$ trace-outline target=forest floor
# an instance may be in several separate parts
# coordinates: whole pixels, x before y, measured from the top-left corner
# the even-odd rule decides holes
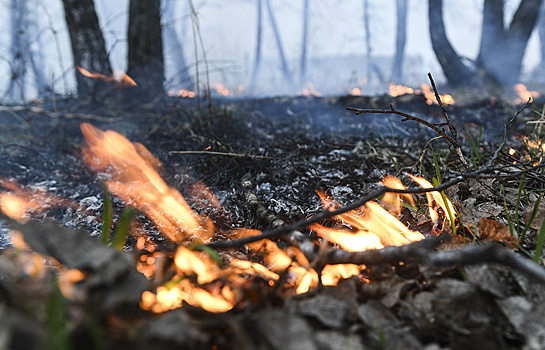
[[[93,349],[155,348],[220,349],[495,349],[522,348],[539,349],[545,341],[544,278],[524,264],[541,251],[538,240],[545,209],[540,203],[544,179],[540,166],[543,150],[527,142],[541,139],[536,127],[544,101],[539,100],[521,112],[505,136],[502,127],[523,107],[500,99],[468,98],[447,108],[470,168],[464,169],[444,139],[422,124],[389,114],[355,114],[346,107],[399,110],[433,123],[445,122],[439,105],[429,106],[422,95],[359,97],[282,97],[259,99],[216,99],[199,107],[190,99],[174,99],[141,105],[114,96],[104,103],[69,100],[0,107],[0,178],[6,194],[43,196],[62,200],[35,206],[27,223],[17,223],[5,217],[0,239],[0,349],[64,348]],[[212,218],[219,232],[247,228],[265,231],[324,212],[317,190],[323,191],[344,206],[376,190],[386,175],[397,176],[410,185],[407,173],[445,182],[484,167],[506,135],[506,146],[498,153],[486,179],[465,178],[444,191],[459,213],[454,234],[444,215],[434,223],[425,209],[426,195],[417,195],[415,207],[406,206],[400,215],[401,222],[430,240],[407,245],[406,251],[383,249],[388,253],[364,265],[351,255],[360,272],[331,286],[317,286],[305,294],[296,294],[287,274],[279,273],[281,283],[269,283],[264,275],[246,277],[238,301],[230,312],[214,313],[185,301],[181,308],[159,313],[141,308],[143,291],[173,285],[172,274],[177,246],[163,235],[140,210],[136,217],[138,228],[121,252],[100,243],[107,176],[98,176],[83,162],[81,123],[88,123],[101,130],[115,130],[134,142],[140,142],[162,163],[161,174],[168,185],[181,192],[195,212]],[[300,249],[313,264],[335,248],[304,226],[274,241],[282,250]],[[156,271],[149,281],[135,267],[144,257],[163,258],[162,272]],[[262,257],[247,246],[212,254],[228,263],[235,256],[255,260]],[[203,182],[221,205],[210,205],[191,190]],[[113,216],[116,223],[124,210],[123,200],[113,197]],[[199,286],[213,294],[230,279]],[[442,251],[456,252],[451,263],[436,263]],[[28,246],[14,240],[8,226],[21,232]],[[472,254],[472,248],[488,247],[488,241],[494,242],[493,249]],[[137,248],[141,236],[154,250]],[[496,249],[512,254],[503,261]],[[335,226],[334,220],[325,220],[324,226]],[[70,275],[76,271],[84,272],[81,278]],[[524,177],[511,175],[526,170]],[[214,240],[226,239],[223,233]]]

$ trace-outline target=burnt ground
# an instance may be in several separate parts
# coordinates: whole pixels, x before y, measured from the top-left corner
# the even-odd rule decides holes
[[[86,121],[101,129],[117,130],[131,140],[143,143],[164,165],[164,179],[184,194],[193,183],[200,181],[209,186],[229,213],[226,226],[268,229],[277,218],[287,223],[314,215],[323,208],[314,190],[322,189],[345,205],[368,193],[387,174],[397,175],[401,168],[412,174],[434,174],[432,157],[429,153],[417,164],[427,142],[437,135],[414,121],[401,122],[399,116],[378,114],[356,116],[345,107],[388,109],[390,104],[399,110],[435,123],[443,122],[439,106],[428,106],[421,95],[407,95],[395,98],[389,96],[316,98],[312,97],[285,97],[243,100],[216,98],[211,107],[203,103],[200,117],[194,100],[168,100],[142,105],[116,97],[102,103],[67,100],[22,106],[0,107],[0,164],[0,177],[14,179],[20,184],[37,186],[81,205],[86,211],[62,207],[35,215],[38,221],[50,216],[69,229],[82,229],[94,236],[98,235],[101,225],[96,218],[102,214],[102,188],[96,176],[82,164],[80,147],[82,140],[79,124]],[[519,271],[491,263],[465,267],[457,266],[434,268],[404,261],[370,267],[364,274],[372,281],[368,284],[353,279],[297,297],[279,298],[222,315],[211,315],[188,307],[159,316],[147,314],[136,317],[126,310],[120,317],[116,310],[96,320],[94,326],[76,322],[70,340],[77,348],[95,348],[100,341],[105,348],[171,347],[177,344],[183,348],[336,349],[382,348],[393,349],[541,348],[544,339],[543,286]],[[514,115],[519,107],[502,101],[483,98],[449,107],[448,111],[459,131],[465,154],[471,153],[466,130],[476,139],[482,129],[482,151],[489,156],[502,137],[502,124]],[[26,345],[37,344],[48,336],[41,319],[31,321],[37,332],[29,338],[21,324],[37,315],[21,310],[21,302],[11,294],[29,294],[21,280],[29,277],[17,270],[0,279],[0,313],[14,314],[22,320],[0,324],[13,343],[25,338]],[[472,217],[464,217],[464,225],[475,228],[481,216],[504,221],[502,200],[466,184],[464,195],[458,186],[447,194]],[[509,143],[521,146],[515,137],[527,128],[526,121],[537,119],[536,114],[527,108],[510,129]],[[440,156],[446,180],[457,169],[452,158],[447,155],[444,141],[434,141],[430,144]],[[268,215],[256,216],[254,208],[246,202],[249,187],[244,187],[242,179],[251,181],[251,188]],[[525,247],[529,250],[535,249],[535,232],[530,230]],[[518,181],[501,181],[508,190],[518,187]],[[7,246],[8,230],[4,227],[1,245]],[[105,335],[103,340],[94,339],[92,333],[101,331]],[[207,209],[189,201],[196,210],[206,213]],[[115,200],[117,215],[123,204]],[[531,186],[543,186],[538,178]],[[420,220],[414,219],[408,224],[417,225]],[[158,241],[163,239],[150,228]],[[500,182],[490,185],[499,189]]]

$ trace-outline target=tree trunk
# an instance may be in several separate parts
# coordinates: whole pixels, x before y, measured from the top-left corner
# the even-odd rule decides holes
[[[371,36],[370,31],[370,21],[368,5],[368,0],[363,0],[363,15],[362,20],[363,18],[364,31],[366,47],[367,61],[366,69],[367,73],[367,78],[369,82],[371,81],[372,67],[373,67],[372,54]]]
[[[541,80],[545,80],[545,5],[542,4],[540,12],[540,18],[538,24],[538,30],[540,43],[540,47],[541,59],[538,71],[541,76]]]
[[[522,65],[522,61],[529,38],[537,21],[539,10],[542,0],[522,0],[507,30],[505,29],[504,20],[504,6],[502,1],[490,0],[486,0],[484,6],[482,33],[479,54],[477,61],[477,67],[481,70],[481,74],[492,83],[503,86],[511,86],[517,83],[521,72]]]
[[[107,76],[111,76],[112,72],[108,56],[105,47],[105,42],[99,26],[94,6],[93,0],[62,0],[64,6],[66,21],[70,36],[73,56],[75,66],[79,66],[93,73],[99,73]],[[78,88],[78,93],[80,96],[95,95],[99,88],[103,86],[104,82],[96,79],[90,79],[76,72]]]
[[[292,85],[293,81],[290,73],[286,57],[285,56],[281,39],[280,35],[274,14],[272,8],[270,4],[270,0],[266,0],[267,9],[272,28],[274,33],[278,50],[279,55],[281,60],[282,67],[282,71],[285,81]]]
[[[192,90],[194,87],[185,59],[183,41],[182,36],[178,36],[174,23],[176,22],[175,13],[175,7],[170,0],[164,1],[163,13],[165,14],[163,29],[163,36],[165,47],[170,47],[172,51],[170,56],[173,56],[174,76],[173,85],[177,88]],[[165,55],[165,61],[168,56]]]
[[[10,8],[11,16],[11,47],[12,53],[11,62],[11,77],[10,82],[6,91],[6,96],[11,100],[25,100],[26,73],[27,71],[27,61],[30,55],[29,50],[28,36],[25,34],[28,27],[28,15],[27,0],[11,0]]]
[[[254,60],[254,64],[253,69],[250,86],[250,91],[255,90],[261,63],[262,34],[263,23],[262,19],[263,15],[262,6],[262,0],[256,0],[257,8],[257,29],[256,46],[256,50]]]
[[[406,32],[407,20],[408,4],[408,0],[396,0],[396,35],[395,54],[392,68],[391,81],[399,83],[403,81],[403,68],[404,54],[406,42]]]
[[[128,69],[127,74],[139,85],[135,90],[139,96],[145,98],[152,98],[163,93],[164,69],[162,35],[160,17],[160,0],[130,0],[129,7],[128,48]]]
[[[474,83],[474,77],[471,71],[462,61],[451,45],[446,35],[442,12],[443,4],[443,0],[429,0],[428,3],[430,33],[433,49],[445,75],[449,84],[453,86],[458,86],[470,84]]]
[[[300,82],[301,87],[305,82],[306,78],[307,64],[307,59],[308,37],[309,13],[309,0],[304,0],[303,15],[303,19],[302,42],[301,52],[300,67]]]

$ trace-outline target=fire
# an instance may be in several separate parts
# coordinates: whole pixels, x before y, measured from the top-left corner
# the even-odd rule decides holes
[[[517,104],[525,103],[529,101],[527,100],[532,100],[541,96],[537,91],[528,91],[527,87],[524,84],[520,83],[513,86],[513,89],[519,97],[513,101]]]
[[[88,71],[81,67],[77,66],[77,70],[83,75],[90,78],[102,80],[106,82],[116,82],[120,89],[131,87],[136,87],[137,85],[135,81],[124,72],[120,70],[114,70],[112,76],[106,76],[102,74],[98,73],[92,73]]]
[[[310,82],[306,84],[306,85],[301,91],[297,92],[297,96],[305,96],[310,97],[312,96],[317,97],[321,97],[321,93],[318,91],[316,89],[313,83]]]
[[[414,89],[406,86],[400,85],[398,85],[394,83],[390,83],[389,86],[389,94],[393,97],[395,97],[407,94],[412,94],[415,92]]]
[[[401,96],[407,94],[416,94],[418,95],[423,94],[426,100],[427,105],[438,104],[434,92],[430,86],[424,83],[421,84],[421,90],[416,90],[412,88],[406,86],[400,85],[393,83],[389,83],[389,94],[394,97]],[[453,105],[455,102],[452,96],[448,94],[440,95],[440,97],[444,105]]]
[[[200,244],[219,238],[236,239],[260,235],[262,231],[246,228],[219,230],[210,219],[193,211],[178,191],[168,186],[159,174],[162,164],[141,144],[131,142],[117,132],[103,131],[85,123],[80,126],[86,141],[82,149],[84,161],[103,178],[110,192],[148,216],[168,239],[178,244],[175,251],[157,251],[155,246],[139,233],[135,247],[141,251],[137,265],[138,270],[160,287],[142,293],[140,305],[142,309],[157,313],[181,307],[184,303],[213,312],[224,312],[244,303],[257,301],[273,287],[299,294],[307,292],[321,283],[325,285],[336,285],[339,280],[359,275],[366,266],[350,264],[326,265],[319,274],[300,249],[294,246],[282,247],[273,240],[263,239],[246,245],[244,255],[240,251],[219,253],[208,250]],[[314,224],[308,227],[325,240],[353,252],[406,244],[424,239],[422,233],[411,231],[394,216],[400,213],[402,204],[415,206],[411,195],[386,194],[380,203],[368,202],[364,207],[336,216],[333,224]],[[33,192],[31,197],[11,182],[3,181],[1,185],[12,191],[1,195],[0,203],[4,212],[13,211],[13,216],[22,220],[29,206],[33,211],[58,203],[42,192]],[[219,202],[205,185],[198,182],[190,192],[196,202],[208,207],[221,208]],[[67,297],[75,298],[73,284],[87,277],[80,270],[62,271],[63,291]],[[436,192],[427,193],[431,216],[434,204],[454,213],[453,205]],[[337,208],[339,204],[323,193],[319,192],[324,208]],[[388,176],[383,182],[391,188],[405,189],[400,180]],[[431,184],[422,178],[411,176],[412,180],[427,189]],[[44,204],[33,205],[35,198],[41,198]],[[172,266],[164,266],[172,261]]]
[[[171,90],[167,92],[170,97],[179,96],[177,97],[188,98],[194,98],[196,97],[196,93],[194,91],[183,89],[181,89],[177,91],[176,92]]]
[[[29,218],[30,214],[35,214],[52,207],[61,206],[68,206],[77,209],[81,209],[78,205],[49,193],[45,190],[39,187],[22,187],[14,181],[6,179],[0,179],[0,186],[10,191],[0,193],[0,207],[3,214],[13,219],[20,221],[24,221]]]
[[[218,95],[223,96],[229,96],[236,95],[241,96],[244,92],[244,87],[243,85],[239,85],[236,89],[231,89],[224,86],[223,84],[214,82],[216,83],[212,83],[212,88]]]
[[[342,214],[338,215],[335,219],[341,223],[341,227],[335,227],[331,228],[316,224],[311,225],[310,228],[323,238],[342,247],[344,250],[356,252],[371,249],[378,249],[388,246],[397,246],[420,240],[424,238],[422,234],[418,232],[411,231],[391,214],[384,209],[376,202],[369,202],[365,205],[363,210],[355,210]],[[334,201],[322,192],[318,192],[324,207],[336,208],[340,205]]]
[[[450,218],[448,214],[449,213],[454,217],[456,216],[456,212],[454,207],[450,200],[445,197],[446,203],[440,193],[436,191],[428,192],[426,194],[429,206],[430,217],[435,223],[438,219],[438,215],[436,209],[435,211],[436,204],[441,208],[446,215],[447,220],[448,220],[450,224]],[[418,183],[421,187],[426,188],[431,188],[433,187],[431,183],[423,178],[415,176],[408,174],[408,175],[414,182]]]

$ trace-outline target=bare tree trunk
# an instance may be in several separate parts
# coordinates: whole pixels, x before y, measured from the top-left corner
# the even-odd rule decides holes
[[[392,68],[391,81],[400,83],[403,79],[403,68],[404,54],[406,42],[406,30],[407,22],[408,4],[408,0],[396,0],[396,35],[395,54]]]
[[[504,86],[511,86],[518,82],[522,66],[522,61],[529,38],[537,21],[542,0],[522,0],[510,24],[508,29],[505,29],[504,20],[504,6],[502,1],[489,0],[485,0],[483,18],[483,23],[480,50],[477,62],[477,66],[485,76],[492,83]]]
[[[270,4],[270,0],[266,0],[267,9],[272,28],[274,33],[277,45],[278,51],[281,61],[282,67],[282,71],[285,81],[292,85],[293,81],[290,73],[286,57],[285,56],[279,31],[278,28],[275,17]]]
[[[105,42],[99,26],[94,6],[93,0],[62,0],[64,6],[66,21],[70,36],[73,56],[75,66],[79,66],[91,72],[111,76],[112,72],[108,56],[105,47]],[[99,87],[104,86],[103,82],[97,79],[91,79],[77,73],[78,93],[80,96],[95,95]]]
[[[10,61],[12,70],[10,82],[6,91],[6,96],[11,100],[25,100],[26,85],[27,60],[30,55],[28,37],[25,30],[28,28],[28,16],[27,0],[11,0],[10,6],[11,18],[11,46],[12,56]]]
[[[544,80],[545,78],[545,5],[543,4],[542,4],[540,12],[540,18],[537,26],[538,26],[540,45],[541,60],[540,63],[540,72],[539,70],[542,80]]]
[[[164,71],[163,50],[161,24],[160,17],[160,0],[130,0],[129,7],[128,48],[128,74],[138,85],[135,91],[141,96],[145,98],[152,98],[163,93]]]
[[[369,20],[369,7],[368,0],[363,0],[363,20],[365,36],[366,49],[367,59],[366,72],[367,70],[367,78],[370,83],[371,80],[372,68],[373,62],[372,55],[372,51],[371,38]]]
[[[458,86],[470,84],[475,80],[471,71],[462,61],[451,45],[446,35],[442,12],[443,6],[443,0],[428,0],[429,21],[429,25],[432,47],[446,77],[449,84],[453,86]]]
[[[164,0],[164,6],[163,11],[164,15],[163,24],[163,39],[166,47],[170,46],[172,50],[171,56],[175,57],[174,59],[175,85],[187,89],[193,89],[193,83],[186,62],[184,52],[183,41],[177,33],[175,26],[174,28],[175,18],[175,8],[170,0]],[[166,51],[164,59],[166,60]]]
[[[308,37],[309,15],[309,0],[304,0],[303,11],[303,22],[302,39],[302,43],[300,65],[300,85],[303,85],[305,83],[307,70],[307,59]]]
[[[257,10],[257,29],[256,46],[256,50],[254,60],[254,64],[253,69],[250,86],[250,91],[253,91],[256,87],[257,80],[260,68],[261,62],[261,56],[262,38],[263,34],[262,33],[263,23],[262,16],[263,18],[262,4],[262,0],[256,0],[257,7],[256,12]]]
[[[33,15],[29,21],[29,38],[34,38],[34,45],[29,48],[30,52],[30,64],[34,75],[37,88],[39,93],[50,90],[50,78],[47,78],[47,72],[45,69],[46,66],[44,56],[44,46],[40,24],[37,16]],[[37,0],[31,0],[30,5],[34,12],[35,12],[39,5]]]

